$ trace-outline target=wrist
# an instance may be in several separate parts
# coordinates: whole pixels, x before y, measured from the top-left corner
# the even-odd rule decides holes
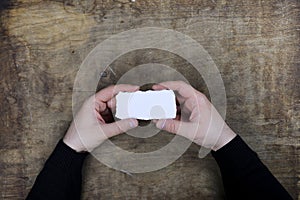
[[[221,134],[219,138],[218,139],[217,143],[211,148],[214,151],[216,151],[220,149],[230,142],[232,140],[238,135],[232,131],[227,125],[225,125]]]
[[[79,153],[82,152],[87,152],[82,148],[81,148],[79,144],[76,143],[79,143],[71,140],[71,142],[68,138],[64,137],[63,139],[63,143],[67,145],[69,147],[75,151]]]
[[[79,135],[76,130],[77,129],[73,126],[73,122],[63,139],[63,142],[72,149],[76,151],[77,152],[86,152],[86,150],[79,137]]]

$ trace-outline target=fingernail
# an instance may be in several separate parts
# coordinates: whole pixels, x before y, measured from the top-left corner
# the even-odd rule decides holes
[[[161,126],[161,130],[162,129],[165,127],[166,121],[167,120],[164,120]]]
[[[135,128],[137,125],[135,121],[134,120],[130,120],[129,123],[131,128]]]

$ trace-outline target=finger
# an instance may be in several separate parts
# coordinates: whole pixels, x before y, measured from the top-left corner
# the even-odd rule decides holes
[[[152,121],[152,122],[156,124],[158,121],[157,119],[150,120]]]
[[[159,120],[156,124],[157,128],[179,135],[180,135],[192,141],[194,141],[197,133],[197,128],[198,128],[197,124],[191,124],[193,123],[167,119],[169,120]]]
[[[184,103],[186,99],[187,98],[182,97],[179,93],[178,95],[178,92],[175,91],[176,99],[176,104],[178,104],[179,105]]]
[[[139,86],[129,85],[125,84],[122,84],[118,85],[112,85],[99,91],[99,92],[95,94],[95,107],[98,112],[101,112],[105,110],[107,106],[106,102],[108,101],[115,96],[118,92],[122,91],[127,92],[133,92],[138,90],[139,88]]]
[[[100,122],[102,125],[103,123],[104,125],[105,121],[98,111],[95,110],[95,115],[96,117]]]
[[[107,137],[109,138],[116,135],[123,133],[138,126],[138,121],[135,119],[125,119],[112,123],[103,125],[102,128]]]
[[[175,120],[176,120],[180,121],[181,117],[181,114],[177,114]]]
[[[179,95],[177,91],[175,91],[176,99],[176,103],[178,102],[179,104],[183,103],[186,99],[187,98],[182,97],[180,94]],[[153,84],[152,89],[157,91],[159,90],[163,90],[170,89],[162,85],[154,85]]]
[[[191,113],[189,117],[189,121],[194,122],[199,122],[200,120],[201,115],[200,114],[199,110],[200,109],[194,108]]]
[[[107,102],[107,106],[110,108],[113,113],[115,113],[116,109],[116,98],[114,97]]]
[[[178,92],[178,94],[185,98],[189,98],[194,96],[196,94],[195,90],[196,91],[192,86],[182,81],[169,81],[167,82],[163,82],[158,84],[162,87],[164,87]]]
[[[99,92],[95,94],[96,101],[105,102],[109,101],[111,99],[117,94],[122,91],[125,92],[133,92],[138,90],[139,88],[139,86],[132,85],[126,84],[121,84],[117,85],[112,85],[99,91]]]
[[[155,90],[163,90],[168,89],[168,88],[162,85],[156,84],[152,86],[152,89]]]
[[[183,108],[186,109],[185,112],[186,110],[191,112],[193,110],[198,108],[198,103],[196,98],[190,98],[186,100],[183,105]]]
[[[188,124],[189,123],[176,120],[170,119],[162,119],[157,121],[156,126],[158,128],[167,131],[171,133],[182,135],[184,135],[184,131],[182,130],[188,130]]]

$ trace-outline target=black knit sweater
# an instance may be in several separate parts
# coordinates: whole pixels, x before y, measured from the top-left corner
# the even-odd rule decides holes
[[[251,199],[255,200],[264,199],[283,199],[292,199],[288,193],[260,160],[255,152],[250,149],[240,136],[236,136],[232,141],[217,151],[212,153],[220,168],[226,195],[226,199]],[[38,176],[27,198],[29,200],[35,200],[39,199],[48,200],[75,200],[80,199],[81,190],[82,174],[81,174],[83,163],[88,153],[78,153],[69,147],[60,140],[52,154],[46,162],[44,167]]]

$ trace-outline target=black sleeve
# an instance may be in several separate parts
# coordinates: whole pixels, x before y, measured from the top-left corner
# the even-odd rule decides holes
[[[255,152],[250,149],[240,136],[236,136],[233,140],[217,151],[211,153],[216,160],[220,168],[224,186],[226,197],[228,199],[273,199],[271,200],[279,199],[283,200],[288,199],[292,199],[288,193],[278,181],[271,173],[268,169],[260,160]]]
[[[53,200],[75,200],[80,199],[81,192],[82,172],[81,173],[84,160],[89,153],[78,153],[69,147],[61,140],[60,140],[53,152],[50,156],[46,162],[44,167],[38,176],[33,186],[26,199],[31,200],[35,200],[39,199],[48,200],[46,199]]]

